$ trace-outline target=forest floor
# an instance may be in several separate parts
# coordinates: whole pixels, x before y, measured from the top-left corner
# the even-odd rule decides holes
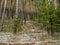
[[[38,37],[39,33],[38,34],[33,33],[33,34],[21,34],[21,35],[20,34],[19,35],[16,34],[16,35],[11,33],[7,33],[8,32],[4,33],[2,32],[0,33],[0,45],[60,45],[60,40],[52,40],[52,39],[47,39],[46,38],[44,39],[44,36],[43,37],[40,36],[40,38]],[[41,34],[40,35],[41,35]]]
[[[60,45],[60,40],[53,40],[51,36],[48,36],[48,35],[47,33],[46,30],[44,30],[44,28],[42,27],[42,24],[40,24],[41,26],[39,26],[39,24],[38,25],[35,22],[32,24],[32,22],[27,22],[28,23],[22,26],[23,31],[22,32],[19,32],[17,34],[15,34],[11,32],[0,32],[0,45]],[[43,28],[42,30],[41,28]],[[41,27],[41,28],[40,28]]]

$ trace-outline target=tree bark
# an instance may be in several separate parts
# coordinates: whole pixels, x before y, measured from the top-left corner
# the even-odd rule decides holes
[[[14,28],[14,32],[16,35],[17,31],[17,27],[18,15],[18,0],[16,0],[16,13],[14,23],[15,21]]]
[[[1,13],[3,4],[4,0],[1,1],[0,13],[0,20],[2,16]]]
[[[0,26],[0,31],[2,31],[3,25],[4,20],[5,12],[7,1],[8,0],[5,0],[4,4],[4,8],[1,21]]]

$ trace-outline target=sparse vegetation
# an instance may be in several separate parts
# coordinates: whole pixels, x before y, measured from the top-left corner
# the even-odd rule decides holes
[[[49,39],[56,40],[60,39],[60,34],[59,36],[60,32],[60,6],[59,8],[60,2],[59,4],[60,1],[54,0],[0,0],[0,32],[5,33],[5,32],[10,33],[8,32],[15,34],[15,35],[28,34],[33,34],[31,35],[36,34],[34,36],[36,37],[34,38],[39,38],[39,41],[43,41]],[[42,44],[36,44],[39,45],[43,45],[46,43]],[[45,44],[48,45],[50,45],[50,43]],[[35,33],[40,33],[38,35]],[[31,44],[27,44],[25,45],[29,45]],[[53,45],[56,43],[51,44]],[[55,44],[58,45],[60,44]],[[41,36],[40,34],[41,32]],[[15,43],[14,45],[16,45]],[[18,43],[17,45],[19,45]],[[32,45],[34,45],[33,43]]]

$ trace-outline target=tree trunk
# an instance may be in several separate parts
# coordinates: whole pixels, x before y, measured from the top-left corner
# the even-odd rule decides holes
[[[17,33],[17,27],[18,15],[18,0],[16,0],[16,13],[14,23],[15,21],[14,28],[14,33]]]
[[[1,21],[0,26],[0,31],[2,31],[3,24],[4,20],[5,12],[7,1],[8,0],[5,0],[4,4],[4,8]]]
[[[1,1],[0,13],[0,20],[2,16],[1,13],[3,4],[4,0]]]

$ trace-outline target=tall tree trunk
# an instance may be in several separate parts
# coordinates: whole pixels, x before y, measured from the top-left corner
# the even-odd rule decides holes
[[[2,17],[1,13],[3,4],[4,0],[1,1],[0,13],[0,19]]]
[[[25,12],[26,10],[25,11],[26,3],[27,3],[26,0],[24,2],[23,12],[24,16],[24,24],[26,24],[26,18],[27,16]]]
[[[4,20],[5,12],[7,1],[8,0],[5,0],[4,4],[4,8],[1,21],[0,26],[0,31],[2,31],[3,25]]]
[[[16,0],[16,13],[14,23],[15,21],[14,28],[14,33],[17,33],[17,27],[18,15],[18,0]]]
[[[21,5],[22,9],[21,15],[22,13],[21,18],[21,22],[23,26],[23,19],[24,13],[23,15],[24,11],[23,13],[24,7],[24,0],[21,0],[21,4],[22,6]]]

